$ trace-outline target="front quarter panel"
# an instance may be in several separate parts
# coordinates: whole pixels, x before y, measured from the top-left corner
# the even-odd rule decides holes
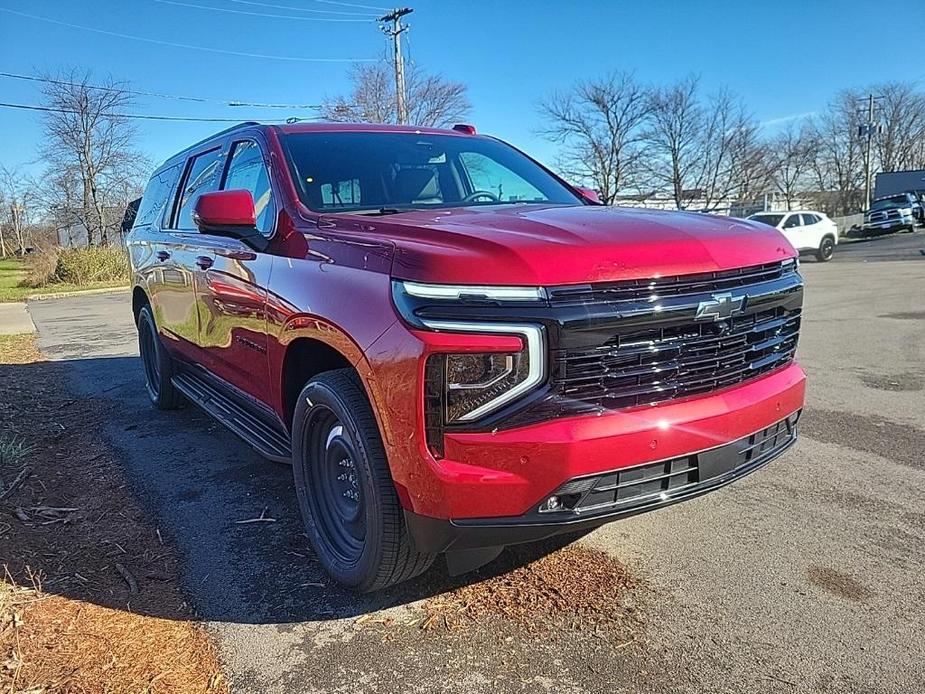
[[[274,258],[267,300],[267,321],[268,343],[275,409],[285,422],[286,410],[282,378],[286,349],[298,338],[307,338],[319,341],[335,349],[357,368],[377,412],[371,371],[365,363],[363,352],[397,320],[391,301],[390,266],[390,249],[369,245],[358,239],[334,239],[296,232],[298,238],[287,239],[285,254]]]

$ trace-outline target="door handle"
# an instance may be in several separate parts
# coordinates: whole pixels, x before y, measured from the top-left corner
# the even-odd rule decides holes
[[[212,267],[213,263],[213,258],[206,256],[197,256],[195,262],[198,267],[203,270],[207,270]]]
[[[163,250],[156,252],[156,257],[159,262],[164,262],[170,258],[170,252]]]

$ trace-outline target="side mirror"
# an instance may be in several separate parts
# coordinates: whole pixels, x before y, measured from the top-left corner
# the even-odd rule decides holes
[[[575,188],[584,199],[589,202],[596,205],[603,205],[598,194],[595,190],[585,187],[580,187],[576,186]]]
[[[201,233],[223,236],[241,240],[258,251],[265,251],[268,240],[257,230],[255,207],[251,192],[246,190],[226,190],[204,193],[198,198],[192,216]]]

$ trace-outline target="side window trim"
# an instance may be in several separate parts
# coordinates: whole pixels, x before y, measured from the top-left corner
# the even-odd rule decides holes
[[[260,154],[260,159],[266,174],[272,202],[274,208],[271,217],[272,222],[268,231],[260,231],[261,235],[267,238],[271,238],[275,235],[278,220],[279,210],[277,191],[274,186],[272,172],[265,148],[259,139],[252,136],[244,135],[229,141],[225,153],[225,158],[220,179],[216,190],[224,190],[233,163],[236,147],[243,143],[252,143]]]
[[[196,160],[201,157],[214,152],[219,152],[220,157],[224,156],[227,160],[227,153],[223,151],[224,144],[219,144],[210,148],[189,154],[186,161],[174,195],[168,222],[169,222],[165,229],[169,231],[180,233],[197,233],[197,232],[178,228],[181,203],[183,192],[187,185],[189,176]]]

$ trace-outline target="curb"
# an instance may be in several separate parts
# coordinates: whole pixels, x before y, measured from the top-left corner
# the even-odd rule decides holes
[[[65,292],[49,293],[39,293],[30,295],[25,298],[25,302],[32,301],[38,301],[65,298],[75,296],[99,294],[112,293],[126,291],[131,288],[128,284],[123,286],[98,288]]]

